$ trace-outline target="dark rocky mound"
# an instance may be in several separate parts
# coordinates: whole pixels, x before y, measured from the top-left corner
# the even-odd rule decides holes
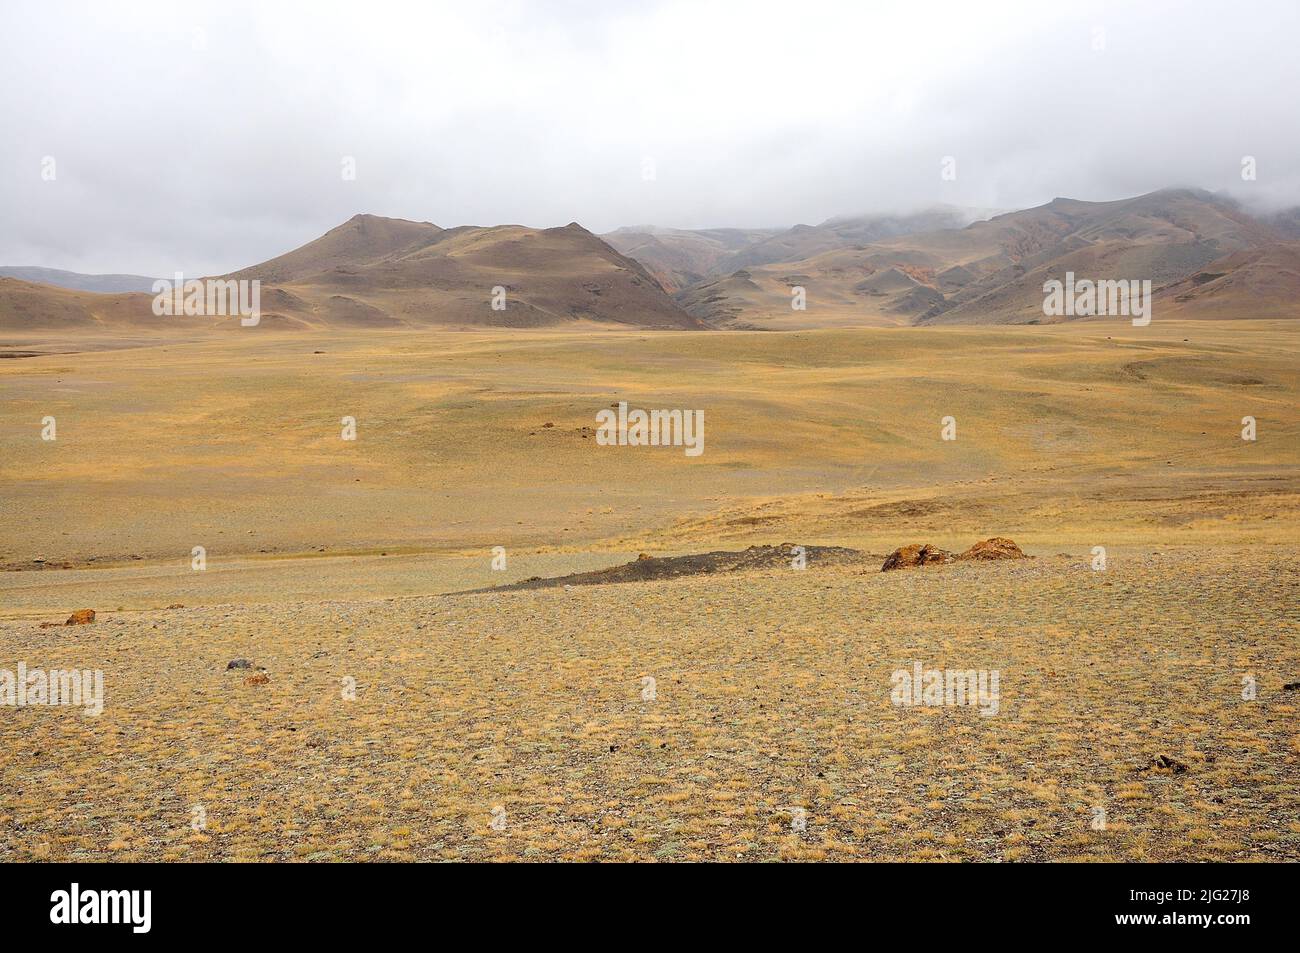
[[[611,583],[639,582],[688,576],[773,568],[791,568],[796,557],[795,544],[753,546],[740,552],[723,551],[668,557],[653,557],[642,553],[635,561],[609,568],[549,578],[534,578],[508,585],[474,590],[470,592],[495,592],[577,585],[597,585]],[[846,547],[802,546],[807,566],[859,563],[866,554]]]

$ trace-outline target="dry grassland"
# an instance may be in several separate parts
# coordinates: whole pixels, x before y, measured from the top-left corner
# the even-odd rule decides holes
[[[97,719],[70,708],[0,707],[0,860],[811,859],[1000,860],[1280,860],[1300,857],[1300,690],[1297,546],[1297,336],[1281,322],[1156,324],[1144,329],[1098,323],[1032,328],[733,333],[227,334],[100,350],[91,342],[7,339],[1,349],[73,352],[0,362],[0,667],[103,669],[106,706]],[[613,565],[643,552],[678,553],[780,542],[846,545],[877,555],[860,563],[627,584],[465,595],[460,590]],[[705,454],[691,460],[678,449],[597,447],[594,413],[616,401],[706,411]],[[912,665],[1000,672],[999,710],[891,705],[890,673]],[[992,534],[1014,537],[1035,560],[879,573],[879,554],[911,541],[959,549]],[[100,611],[93,625],[40,627],[88,605]],[[265,670],[264,684],[226,665],[237,657]],[[341,416],[357,417],[358,440],[340,441]],[[940,441],[940,418],[957,417],[958,440]],[[208,548],[208,570],[188,569],[194,545]],[[494,545],[508,547],[509,569],[490,570]],[[44,415],[57,417],[58,441],[39,439]],[[1258,419],[1258,440],[1240,438],[1245,415]],[[1105,572],[1090,565],[1097,545],[1109,552]],[[1162,754],[1186,770],[1151,766]]]

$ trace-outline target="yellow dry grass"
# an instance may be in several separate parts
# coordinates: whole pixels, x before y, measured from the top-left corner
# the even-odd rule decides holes
[[[96,341],[36,341],[31,347],[82,347],[81,353],[0,361],[0,478],[5,488],[0,564],[152,562],[186,567],[193,545],[204,545],[215,563],[237,556],[482,551],[487,547],[623,550],[655,540],[693,546],[798,530],[883,547],[911,528],[976,533],[1002,525],[1046,542],[1103,528],[1142,542],[1211,541],[1224,529],[1241,541],[1287,540],[1300,435],[1293,411],[1300,393],[1297,334],[1285,323],[1155,323],[1142,330],[1117,322],[1034,328],[884,329],[796,333],[591,332],[264,334],[252,329],[121,350],[95,350]],[[594,443],[595,413],[620,399],[635,407],[703,409],[706,453],[693,459],[669,448],[601,448]],[[1242,417],[1257,417],[1259,440],[1241,440]],[[58,441],[39,439],[46,415],[57,419]],[[958,440],[940,440],[941,419],[956,419]],[[340,439],[345,415],[357,420],[357,440]]]

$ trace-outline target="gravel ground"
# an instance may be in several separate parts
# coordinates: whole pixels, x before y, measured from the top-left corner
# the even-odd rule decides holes
[[[39,860],[828,859],[979,860],[1294,860],[1300,857],[1300,692],[1282,687],[1300,680],[1299,576],[1294,548],[1250,548],[1117,556],[1099,573],[1081,556],[879,573],[856,566],[762,571],[627,584],[465,595],[105,613],[93,625],[41,628],[35,621],[0,621],[0,667],[102,669],[106,696],[98,718],[69,707],[0,707],[0,860]],[[997,672],[997,707],[893,705],[891,673],[913,667]],[[1254,678],[1254,699],[1243,699],[1244,678]],[[253,668],[226,669],[238,657]]]

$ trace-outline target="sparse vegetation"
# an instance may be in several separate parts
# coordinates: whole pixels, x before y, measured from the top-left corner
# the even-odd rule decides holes
[[[1294,597],[1300,573],[1282,553],[1256,550],[1119,555],[1104,574],[1065,558],[946,566],[939,572],[887,573],[852,566],[751,572],[624,584],[458,596],[111,614],[92,625],[51,631],[15,621],[0,625],[4,656],[104,668],[108,704],[98,720],[65,710],[7,710],[0,756],[0,859],[549,860],[1284,860],[1300,851],[1296,702],[1282,687],[1300,668]],[[889,671],[912,660],[1001,669],[1001,711],[988,719],[969,709],[898,708],[889,703]],[[226,664],[242,652],[268,669],[269,681],[255,686]],[[1256,700],[1242,700],[1241,675],[1260,681]],[[654,701],[643,700],[641,679],[651,673],[658,683]],[[195,804],[205,805],[207,829],[190,827]],[[355,701],[341,698],[340,678],[357,681]],[[806,831],[791,830],[793,808],[806,810]],[[490,827],[495,805],[505,807],[505,829]],[[1106,809],[1106,830],[1091,827],[1097,807]]]

